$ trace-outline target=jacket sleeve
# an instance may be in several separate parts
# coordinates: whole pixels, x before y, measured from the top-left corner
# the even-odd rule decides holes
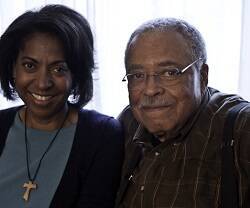
[[[124,155],[124,149],[123,132],[120,123],[116,120],[110,117],[109,117],[102,121],[102,125],[96,128],[96,130],[99,136],[98,140],[98,145],[87,174],[82,172],[85,178],[82,179],[82,182],[79,200],[76,207],[79,208],[110,208],[114,207],[114,203],[116,195],[120,180],[121,169]]]

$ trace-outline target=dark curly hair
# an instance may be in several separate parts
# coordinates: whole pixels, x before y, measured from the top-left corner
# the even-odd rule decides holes
[[[71,98],[70,102],[77,107],[82,107],[90,101],[93,95],[93,80],[92,73],[95,67],[94,58],[93,37],[89,23],[84,17],[72,9],[62,5],[47,5],[36,11],[28,11],[23,14],[14,20],[0,38],[0,77],[1,87],[3,91],[3,95],[10,100],[14,100],[18,97],[14,87],[13,71],[13,67],[16,61],[19,51],[23,44],[26,37],[35,32],[41,32],[50,33],[54,35],[62,42],[67,64],[73,76],[73,82],[71,92]]]

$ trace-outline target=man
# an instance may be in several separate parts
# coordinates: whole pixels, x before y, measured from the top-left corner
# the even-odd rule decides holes
[[[235,95],[223,94],[214,89],[207,87],[208,79],[208,66],[206,62],[207,58],[205,44],[201,35],[193,26],[182,20],[168,18],[149,21],[141,26],[132,34],[127,45],[125,56],[126,75],[123,79],[128,81],[128,86],[130,105],[121,114],[119,118],[125,127],[126,139],[126,153],[121,186],[117,199],[117,207],[124,208],[185,208],[212,208],[221,206],[221,151],[224,125],[227,113],[233,106],[246,101]],[[238,190],[236,194],[238,198],[239,207],[248,207],[246,202],[249,190],[250,165],[250,154],[248,150],[250,146],[250,105],[247,105],[239,112],[234,129],[235,143],[234,147],[235,155],[235,172],[237,176]]]

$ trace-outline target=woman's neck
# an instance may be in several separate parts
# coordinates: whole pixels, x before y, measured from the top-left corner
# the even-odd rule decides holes
[[[76,117],[77,113],[73,108],[68,107],[68,106],[63,109],[62,109],[53,115],[44,117],[39,117],[32,114],[26,106],[20,109],[19,114],[20,117],[23,123],[25,123],[25,119],[26,121],[26,125],[31,128],[49,131],[52,131],[57,129],[61,127],[63,121],[65,120],[64,125],[65,126],[67,126],[73,123],[76,123],[77,119]],[[25,118],[26,115],[26,119]]]

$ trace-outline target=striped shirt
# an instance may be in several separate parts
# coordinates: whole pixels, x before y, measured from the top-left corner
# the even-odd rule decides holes
[[[128,165],[129,161],[133,160],[133,152],[139,143],[142,147],[142,158],[139,163],[132,176],[128,188],[123,197],[119,207],[124,208],[220,208],[221,165],[221,148],[224,122],[229,109],[243,100],[243,99],[235,95],[224,94],[209,87],[201,105],[195,115],[187,122],[188,124],[182,129],[177,137],[172,140],[161,143],[154,140],[156,140],[144,127],[135,120],[129,107],[124,110],[120,116],[120,119],[124,126],[126,139],[126,152],[123,170],[123,178],[127,175]],[[235,143],[235,162],[239,185],[239,199],[240,207],[250,207],[247,201],[250,192],[250,188],[248,187],[250,174],[250,104],[239,113],[234,129]]]

